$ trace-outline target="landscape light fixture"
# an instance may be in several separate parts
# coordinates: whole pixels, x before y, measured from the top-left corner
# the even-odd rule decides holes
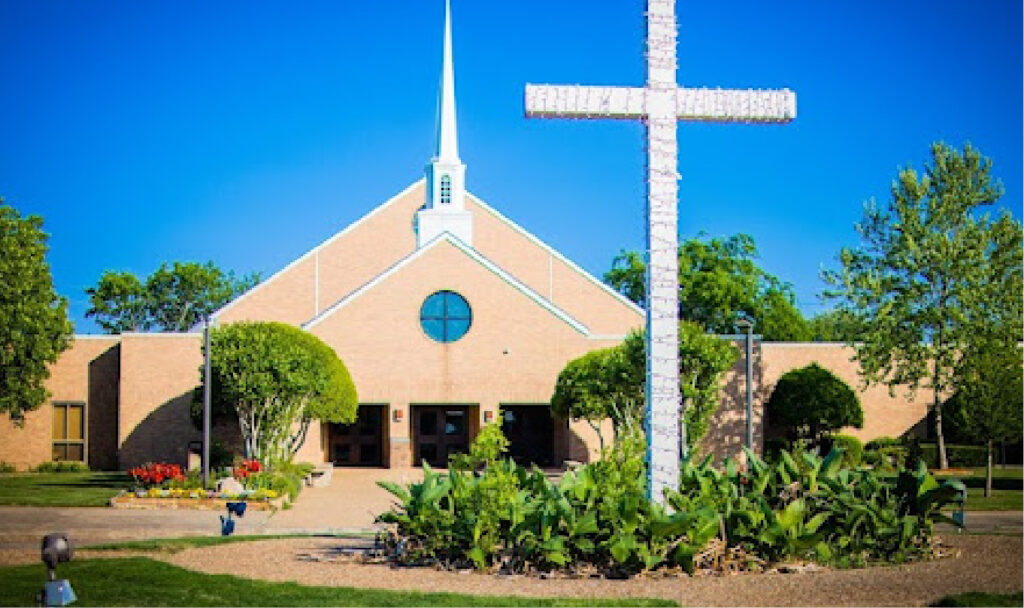
[[[235,526],[235,522],[232,516],[243,517],[245,513],[247,503],[244,501],[226,502],[227,516],[220,516],[221,528],[221,532],[222,536],[229,536],[234,532]]]
[[[37,604],[41,606],[65,606],[73,602],[77,599],[68,579],[56,579],[56,568],[59,563],[70,562],[73,557],[74,548],[66,533],[52,533],[43,537],[41,545],[41,559],[47,566],[49,579],[36,597]]]
[[[745,366],[746,370],[745,377],[746,393],[745,416],[745,444],[748,449],[753,449],[752,398],[752,332],[754,325],[753,321],[745,316],[740,316],[735,322],[736,327],[741,333],[745,334]]]

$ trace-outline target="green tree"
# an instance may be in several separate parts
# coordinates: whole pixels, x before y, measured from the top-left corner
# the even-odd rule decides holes
[[[856,326],[856,321],[846,312],[839,310],[831,310],[821,313],[809,319],[807,325],[811,340],[817,342],[851,342],[857,339],[859,333]]]
[[[333,349],[311,334],[295,327],[275,322],[239,322],[216,328],[211,332],[212,409],[219,415],[230,413],[237,417],[246,455],[270,463],[289,461],[304,442],[311,420],[321,420],[336,423],[350,423],[355,420],[358,404],[355,388],[346,368]]]
[[[16,424],[23,424],[25,412],[35,410],[49,397],[43,383],[49,376],[48,366],[56,361],[61,352],[68,347],[73,329],[67,317],[67,301],[55,292],[49,266],[46,261],[48,235],[42,231],[43,218],[35,215],[23,217],[0,197],[0,413],[7,413]]]
[[[837,302],[837,309],[854,320],[860,335],[854,345],[865,383],[886,383],[893,392],[898,385],[906,385],[911,395],[921,386],[932,389],[940,468],[948,467],[939,404],[954,388],[961,355],[969,348],[976,326],[995,313],[983,309],[1021,296],[1019,291],[982,307],[977,295],[992,292],[991,283],[1009,270],[1002,267],[1015,257],[1002,251],[995,242],[1008,224],[1016,224],[1004,214],[995,224],[987,215],[975,216],[980,209],[996,202],[1004,190],[991,176],[991,162],[968,144],[962,154],[939,142],[931,147],[932,162],[920,176],[912,169],[903,169],[892,186],[890,203],[883,209],[870,200],[857,229],[862,243],[856,248],[843,248],[839,254],[840,269],[823,271],[823,278],[830,286],[825,295]]]
[[[569,362],[559,375],[551,401],[552,414],[560,417],[586,421],[597,434],[602,453],[605,445],[605,439],[600,427],[602,421],[610,418],[616,430],[637,421],[637,412],[642,410],[644,401],[643,366],[638,371],[627,358],[622,345],[593,351]]]
[[[724,238],[688,239],[679,246],[679,313],[681,319],[696,322],[710,332],[733,333],[738,318],[745,316],[755,321],[755,330],[767,340],[799,341],[809,339],[809,333],[805,320],[795,305],[795,296],[790,286],[757,266],[757,249],[752,237],[744,233]],[[634,251],[624,251],[614,258],[611,269],[604,276],[605,282],[639,305],[645,305],[645,263],[641,254]]]
[[[172,332],[187,331],[202,321],[205,316],[214,312],[258,283],[260,278],[256,273],[238,278],[231,272],[224,272],[212,263],[175,262],[171,265],[164,263],[143,282],[134,273],[119,271],[106,271],[95,287],[85,289],[91,303],[85,317],[94,317],[98,325],[108,333],[152,330]]]
[[[990,497],[992,486],[992,463],[993,447],[996,442],[1021,440],[1022,412],[1021,397],[1024,386],[1022,375],[1022,352],[1015,342],[997,339],[977,339],[963,356],[958,376],[959,389],[944,407],[958,423],[958,430],[976,441],[986,445],[988,454],[987,458],[985,496]]]
[[[615,347],[593,351],[570,362],[559,375],[551,404],[553,413],[558,416],[586,420],[598,433],[603,448],[604,443],[598,426],[606,417],[612,420],[617,435],[638,429],[644,418],[646,370],[645,333],[633,331],[623,343]],[[707,334],[696,323],[682,322],[679,327],[679,368],[683,412],[682,416],[688,447],[696,446],[707,431],[710,420],[719,405],[720,382],[722,374],[733,366],[740,353],[731,343]]]
[[[766,405],[766,415],[771,426],[785,431],[789,440],[804,440],[819,446],[823,439],[835,431],[848,426],[861,428],[863,424],[863,411],[855,392],[842,380],[815,362],[808,366],[787,372],[780,377]]]
[[[85,317],[94,317],[97,324],[107,333],[116,334],[132,331],[142,331],[150,327],[149,312],[149,299],[145,286],[134,273],[117,271],[105,271],[96,287],[85,289],[90,299],[90,308],[85,312]]]

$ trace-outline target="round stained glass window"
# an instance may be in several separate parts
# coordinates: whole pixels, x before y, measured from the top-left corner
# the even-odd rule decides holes
[[[472,323],[472,312],[468,302],[460,295],[450,290],[443,290],[434,293],[426,298],[420,310],[420,322],[425,333],[435,341],[446,343],[457,341],[467,333]]]

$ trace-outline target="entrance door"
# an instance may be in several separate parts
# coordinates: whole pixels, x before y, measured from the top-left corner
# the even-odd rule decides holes
[[[336,466],[361,466],[374,467],[383,465],[383,446],[385,411],[385,405],[359,405],[356,422],[349,424],[330,424],[330,458]]]
[[[443,468],[447,467],[449,455],[466,451],[468,447],[470,426],[469,408],[465,406],[413,406],[414,416],[414,462],[418,465],[424,461],[433,467]]]
[[[533,464],[544,467],[554,465],[554,422],[548,404],[538,404],[536,405],[502,405],[502,430],[509,442],[509,456],[518,463],[526,466]]]

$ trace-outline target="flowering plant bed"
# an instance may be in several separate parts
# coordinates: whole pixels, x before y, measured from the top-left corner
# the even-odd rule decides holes
[[[160,490],[153,489],[143,492],[121,492],[110,500],[110,507],[128,509],[181,509],[222,510],[226,508],[226,503],[244,500],[248,503],[248,508],[255,510],[275,510],[281,508],[285,498],[271,491],[236,494],[220,493],[212,491],[190,490]]]

